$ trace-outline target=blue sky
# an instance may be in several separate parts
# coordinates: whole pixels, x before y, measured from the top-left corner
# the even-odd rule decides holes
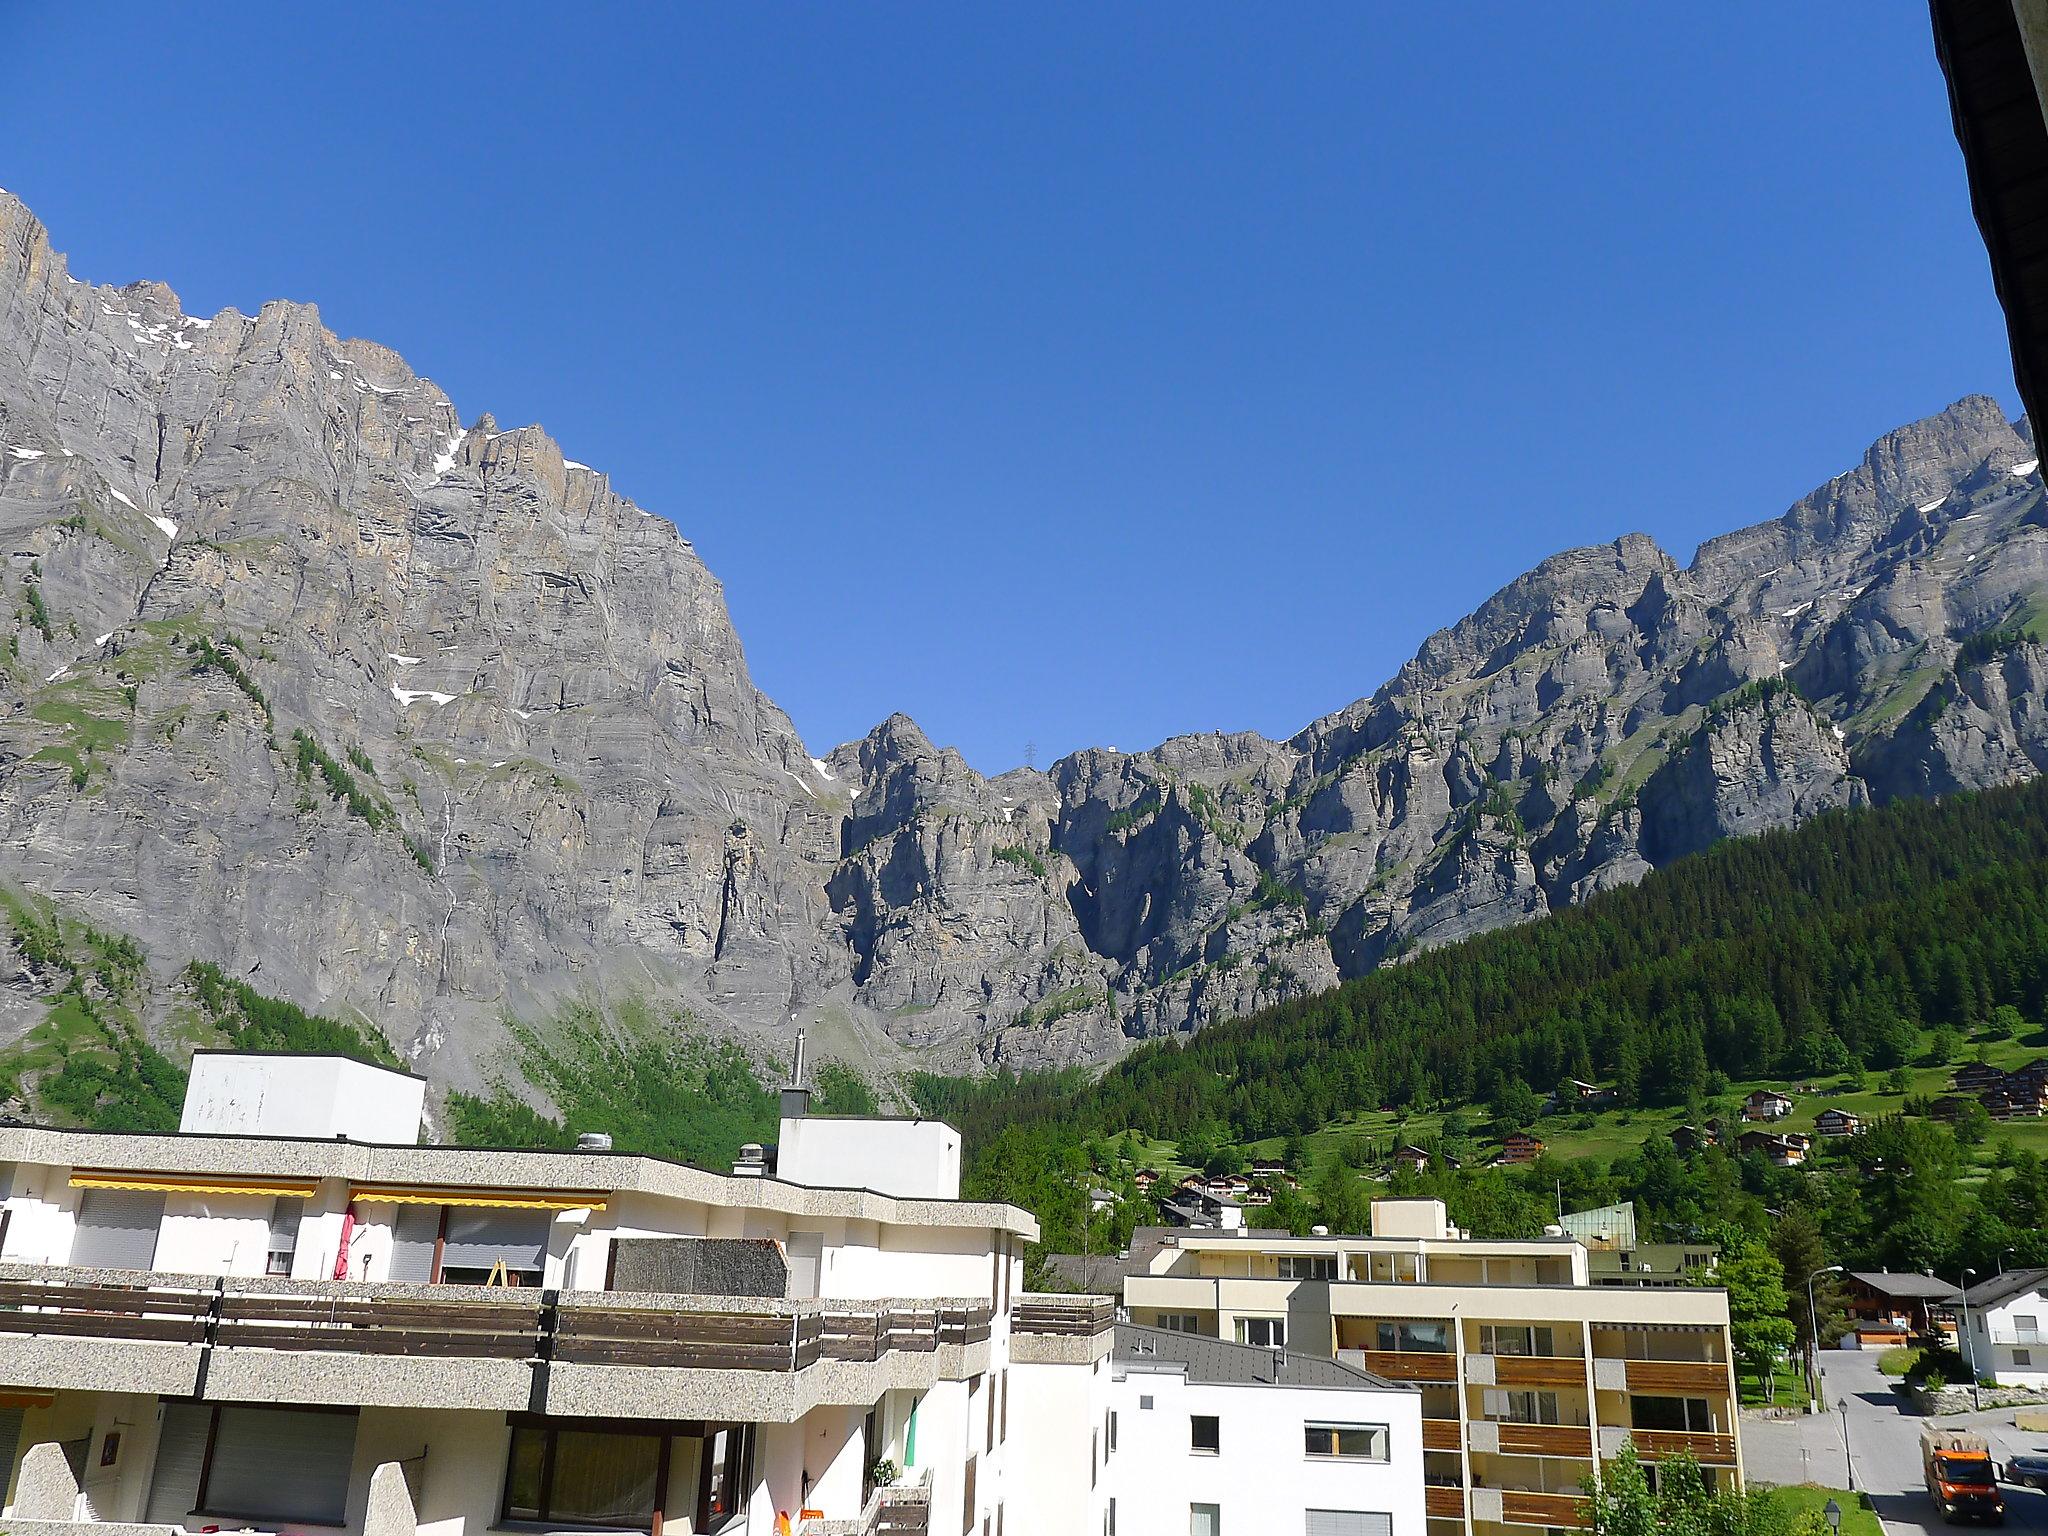
[[[317,302],[331,327],[395,347],[474,416],[539,423],[643,505],[675,520],[723,582],[756,677],[820,751],[902,708],[984,770],[1213,727],[1285,734],[1375,688],[1427,635],[1549,552],[1642,529],[1686,559],[1699,538],[1776,514],[1890,428],[1980,390],[2017,409],[2008,359],[1920,2],[1370,5],[345,6],[321,30],[298,6],[0,3],[0,181],[30,202],[88,280],[165,279],[196,313],[280,296]]]

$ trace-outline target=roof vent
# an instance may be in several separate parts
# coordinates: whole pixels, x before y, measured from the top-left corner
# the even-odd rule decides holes
[[[584,1152],[607,1152],[613,1149],[613,1139],[610,1133],[602,1132],[584,1132],[577,1137],[576,1150]]]
[[[749,1142],[740,1148],[732,1170],[735,1177],[766,1177],[766,1154],[763,1145]]]

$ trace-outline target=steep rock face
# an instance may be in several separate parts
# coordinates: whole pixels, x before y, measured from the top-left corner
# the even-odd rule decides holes
[[[1838,806],[2010,782],[2048,764],[2048,524],[2030,434],[1978,397],[1896,432],[1780,518],[1708,542],[1685,567],[1640,534],[1554,556],[1433,637],[1384,686],[1280,743],[1249,735],[1188,735],[1136,754],[1097,749],[986,779],[899,715],[818,760],[752,682],[717,583],[671,523],[638,509],[538,430],[473,421],[383,347],[334,337],[305,305],[193,318],[162,286],[77,283],[27,210],[0,194],[0,805],[0,881],[38,891],[144,943],[159,970],[202,957],[306,1005],[368,1018],[441,1082],[465,1087],[519,1071],[499,1026],[592,993],[656,992],[766,1053],[795,1024],[867,1070],[1077,1061],[1323,987],[1405,953],[1575,902],[1701,847]],[[0,1046],[38,1014],[0,986]]]

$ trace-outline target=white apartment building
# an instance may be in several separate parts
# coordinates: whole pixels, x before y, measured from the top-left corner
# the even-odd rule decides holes
[[[1109,1351],[1092,1341],[1085,1369],[1070,1357],[1055,1364],[1057,1335],[1019,1340],[1012,1371],[1019,1394],[1018,1445],[1051,1466],[1085,1468],[1086,1476],[1030,1477],[1013,1465],[1019,1530],[1136,1536],[1424,1536],[1421,1394],[1337,1361],[1121,1323]]]
[[[90,1523],[118,1536],[249,1530],[396,1536],[582,1531],[798,1533],[1017,1533],[1012,1350],[1029,1213],[960,1199],[958,1133],[931,1121],[810,1118],[804,1093],[785,1093],[781,1148],[728,1175],[610,1151],[522,1152],[417,1145],[424,1086],[416,1077],[334,1058],[200,1053],[178,1134],[136,1135],[0,1126],[0,1460],[6,1529],[16,1535]],[[1091,1304],[1047,1299],[1036,1314],[1068,1341],[1109,1337]]]
[[[1602,1465],[1627,1440],[1650,1463],[1682,1451],[1696,1457],[1711,1478],[1741,1479],[1739,1427],[1725,1292],[1709,1288],[1658,1289],[1592,1284],[1585,1247],[1563,1234],[1530,1241],[1480,1241],[1457,1232],[1437,1200],[1383,1200],[1372,1206],[1373,1235],[1298,1238],[1259,1231],[1156,1233],[1126,1262],[1121,1295],[1130,1321],[1181,1333],[1330,1357],[1419,1390],[1428,1536],[1495,1536],[1582,1526],[1581,1503]]]
[[[1992,1378],[2001,1386],[2048,1387],[2048,1269],[2033,1268],[2010,1271],[1979,1283],[1967,1292],[1968,1327],[1959,1331],[1959,1349],[1977,1379]]]

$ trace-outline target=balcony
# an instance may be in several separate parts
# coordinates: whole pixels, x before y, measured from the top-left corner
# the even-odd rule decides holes
[[[1497,1422],[1494,1426],[1498,1433],[1497,1450],[1503,1454],[1527,1455],[1591,1459],[1595,1447],[1591,1425],[1571,1425]]]
[[[814,1517],[802,1520],[795,1528],[795,1536],[928,1536],[930,1525],[930,1491],[927,1486],[880,1488],[871,1495],[861,1517],[849,1520],[827,1520]]]
[[[1717,1361],[1670,1361],[1629,1359],[1624,1362],[1626,1387],[1629,1392],[1669,1394],[1709,1393],[1724,1396],[1729,1393],[1730,1383],[1727,1363]]]
[[[1424,1451],[1437,1451],[1456,1452],[1461,1448],[1461,1428],[1458,1420],[1425,1418],[1422,1422],[1422,1440]]]
[[[1475,1353],[1466,1355],[1466,1379],[1470,1385],[1533,1388],[1584,1387],[1587,1378],[1585,1358],[1578,1356],[1501,1355]]]
[[[1618,1453],[1623,1442],[1632,1442],[1639,1456],[1646,1461],[1687,1453],[1703,1465],[1733,1466],[1738,1462],[1734,1435],[1716,1432],[1633,1429],[1603,1427],[1601,1431],[1601,1456],[1610,1458]]]
[[[1451,1383],[1456,1381],[1456,1358],[1448,1352],[1364,1350],[1343,1349],[1338,1352],[1339,1359],[1392,1381],[1409,1382]]]
[[[1463,1520],[1465,1511],[1465,1493],[1462,1487],[1451,1485],[1427,1485],[1424,1489],[1424,1507],[1426,1516]]]
[[[986,1369],[992,1312],[986,1300],[945,1300],[923,1305],[838,1300],[804,1301],[246,1279],[208,1280],[156,1273],[44,1269],[27,1279],[12,1265],[0,1282],[0,1383],[42,1389],[97,1385],[222,1401],[479,1408],[651,1417],[727,1417],[740,1404],[758,1422],[790,1422],[822,1403],[870,1403],[880,1391],[960,1378]]]
[[[1089,1364],[1106,1356],[1113,1346],[1116,1306],[1113,1297],[1022,1292],[1016,1299],[1011,1314],[1010,1358],[1019,1363],[1062,1363]]]
[[[1499,1519],[1501,1523],[1560,1528],[1589,1528],[1591,1523],[1583,1508],[1584,1498],[1582,1494],[1541,1492],[1499,1489]]]

